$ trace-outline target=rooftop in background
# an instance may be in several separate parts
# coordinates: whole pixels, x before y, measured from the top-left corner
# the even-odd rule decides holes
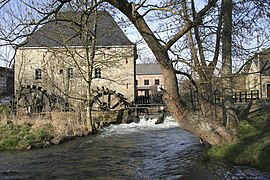
[[[243,69],[240,72],[245,75],[248,75],[249,71],[251,67],[252,63],[258,68],[258,72],[259,72],[263,75],[270,75],[270,48],[266,48],[268,49],[262,49],[262,51],[256,53],[251,57],[250,57],[244,65]]]
[[[255,64],[259,69],[262,75],[268,75],[269,77],[270,73],[270,48],[266,49],[264,49],[260,52],[256,54],[254,61]]]
[[[51,47],[74,46],[82,46],[82,41],[81,43],[80,36],[81,36],[79,24],[81,20],[80,12],[65,11],[67,12],[61,12],[54,18],[49,22],[44,25],[33,34],[29,37],[28,42],[24,47]],[[98,14],[97,25],[97,36],[96,34],[97,39],[96,46],[106,46],[129,45],[134,45],[126,36],[114,20],[112,16],[108,12],[104,11],[100,11]],[[90,16],[89,21],[89,30],[91,30],[93,26],[93,16]],[[91,40],[88,41],[91,43]]]
[[[136,64],[136,75],[152,75],[161,74],[160,66],[158,64],[154,63],[149,63],[145,64]]]

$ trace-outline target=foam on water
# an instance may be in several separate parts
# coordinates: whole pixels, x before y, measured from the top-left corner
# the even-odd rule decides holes
[[[155,124],[155,123],[157,120],[157,118],[148,118],[144,116],[142,116],[141,118],[140,116],[140,120],[138,123],[122,124],[116,125],[112,125],[100,131],[102,131],[101,137],[102,136],[109,136],[115,134],[127,134],[140,131],[143,130],[150,130],[167,129],[171,128],[178,127],[178,125],[174,119],[175,118],[170,117],[166,117],[163,123],[161,124]]]

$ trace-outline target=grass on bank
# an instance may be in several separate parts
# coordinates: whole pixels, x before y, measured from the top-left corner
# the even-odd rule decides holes
[[[81,118],[81,116],[74,112],[55,112],[44,114],[38,114],[30,116],[24,115],[14,116],[10,114],[0,110],[0,150],[22,150],[36,148],[40,148],[48,146],[52,144],[58,144],[65,141],[73,138],[77,136],[83,136],[88,134],[84,123],[84,119]]]
[[[49,132],[49,126],[48,128],[36,129],[32,129],[30,125],[29,124],[19,125],[18,125],[9,124],[4,126],[0,127],[0,150],[19,150],[36,148],[40,148],[48,146],[52,137]]]
[[[209,157],[222,158],[236,164],[243,165],[247,165],[259,168],[270,172],[270,113],[266,111],[262,111],[260,114],[256,114],[256,116],[240,121],[238,129],[238,141],[230,144],[226,144],[221,146],[213,146],[208,152]]]

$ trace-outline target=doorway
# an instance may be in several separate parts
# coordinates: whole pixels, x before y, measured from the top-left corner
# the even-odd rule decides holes
[[[266,94],[268,99],[269,97],[270,99],[270,84],[267,84],[267,88],[266,93],[268,94]]]

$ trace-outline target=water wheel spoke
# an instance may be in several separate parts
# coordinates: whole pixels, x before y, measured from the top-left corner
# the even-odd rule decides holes
[[[31,100],[28,96],[24,96],[22,102],[23,100],[23,106],[31,106],[32,104],[32,102],[30,102]]]
[[[33,112],[39,113],[45,111],[50,110],[50,108],[48,108],[51,104],[50,105],[50,101],[46,93],[46,91],[42,91],[42,88],[40,87],[36,88],[35,86],[29,87],[31,86],[27,86],[27,88],[23,88],[19,91],[17,91],[18,93],[15,104],[17,104],[17,107],[20,108],[27,108],[26,113],[29,114]]]
[[[110,90],[107,88],[101,87],[103,88],[97,88],[97,90],[93,90],[95,97],[93,94],[92,104],[92,109],[95,109],[103,111],[108,111],[112,109],[118,109],[123,108],[123,101],[125,105],[129,102],[127,102],[125,97],[122,94],[118,93],[115,91]]]
[[[111,109],[113,103],[114,104],[117,103],[119,100],[118,97],[113,94],[110,95],[110,97],[108,99],[109,108]],[[111,97],[111,96],[113,96]],[[113,98],[112,98],[113,97]]]
[[[98,99],[97,98],[96,102],[100,107],[102,105],[102,101]]]
[[[120,102],[119,101],[110,108],[113,109],[114,109],[120,105]]]
[[[101,100],[102,98],[101,103],[102,101],[101,107],[103,110],[104,106],[103,108],[104,104],[104,91],[103,89]]]
[[[118,100],[118,97],[116,96],[114,96],[113,99],[112,99],[108,102],[111,103],[115,101],[116,100]]]
[[[108,97],[107,101],[108,99],[107,104],[107,108],[110,109],[111,101],[111,93],[109,91],[108,96]]]

